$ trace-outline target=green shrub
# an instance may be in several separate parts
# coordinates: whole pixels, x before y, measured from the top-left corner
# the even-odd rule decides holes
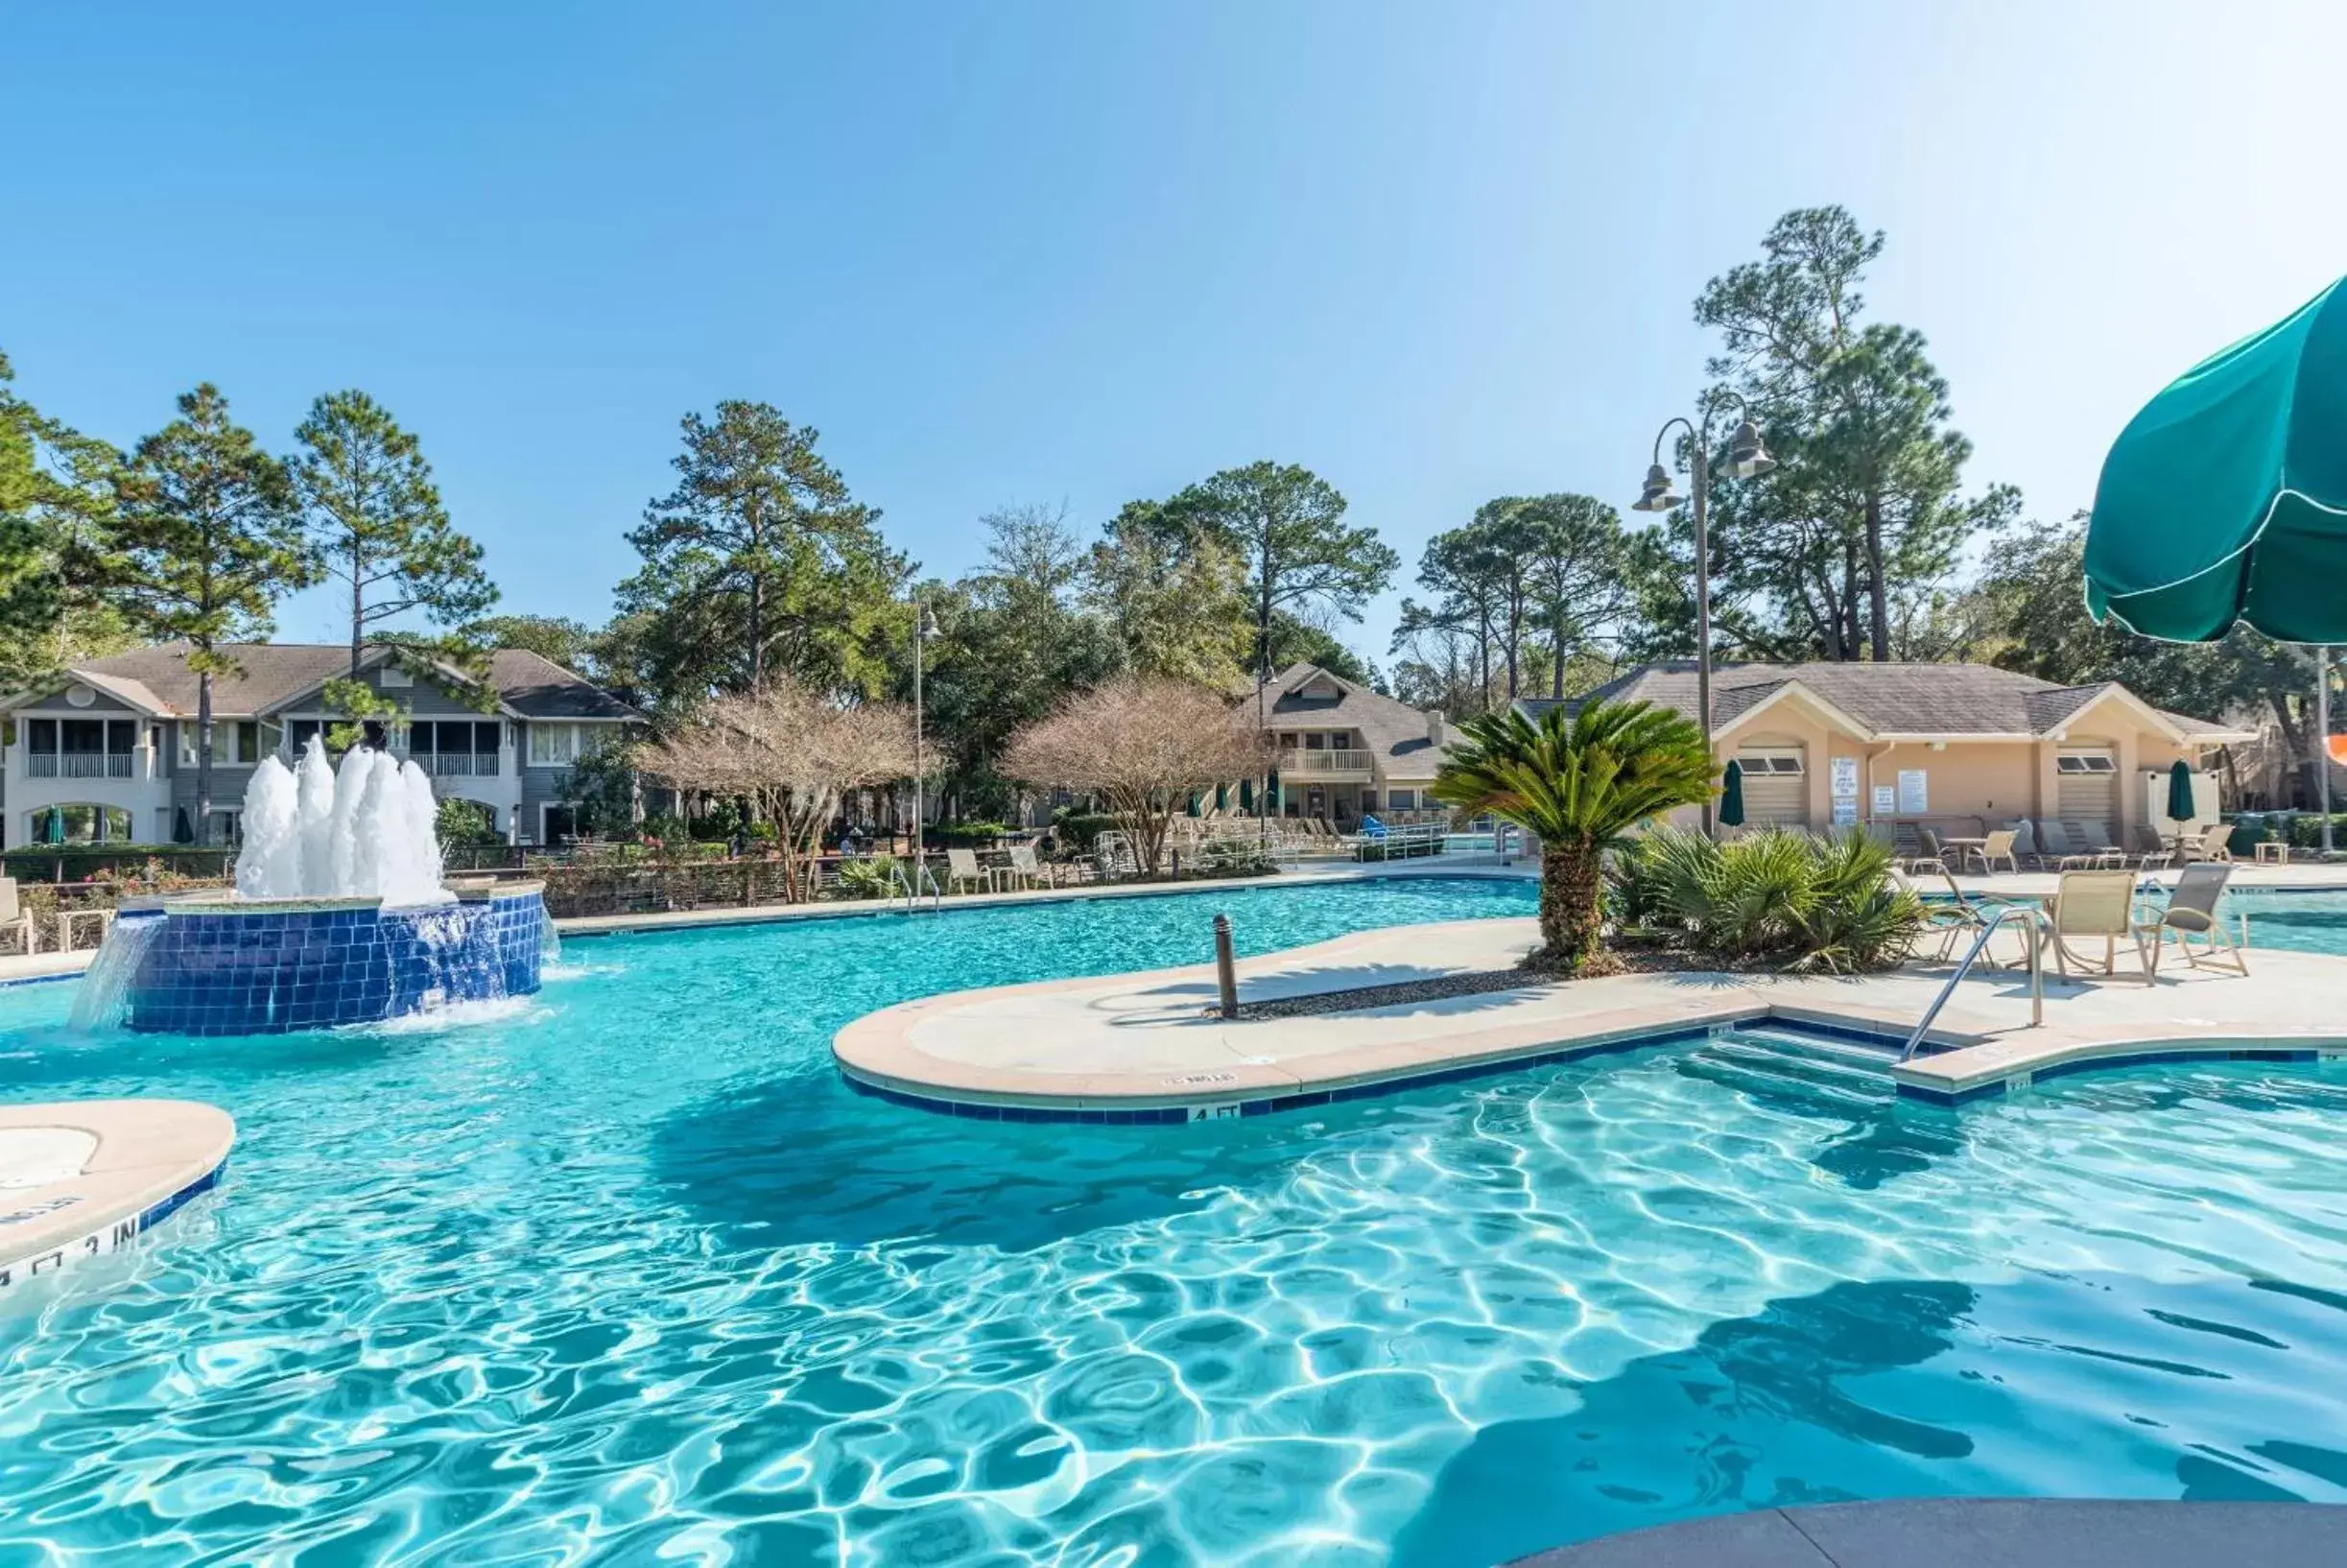
[[[959,822],[941,822],[931,827],[926,834],[926,841],[938,846],[968,847],[987,847],[1009,835],[1013,830],[1004,822],[991,820],[971,820]]]
[[[1054,832],[1066,849],[1080,853],[1090,853],[1101,832],[1116,828],[1119,820],[1111,814],[1080,811],[1072,807],[1063,807],[1055,811],[1053,819]]]
[[[1856,972],[1892,967],[1907,957],[1926,916],[1919,899],[1891,882],[1889,847],[1856,832],[1827,839],[1767,829],[1721,843],[1680,830],[1662,828],[1623,849],[1609,868],[1608,915],[1620,923],[1663,933],[1698,954],[1729,962]]]
[[[838,893],[842,898],[867,899],[886,897],[892,891],[897,863],[887,855],[842,861],[838,875]]]

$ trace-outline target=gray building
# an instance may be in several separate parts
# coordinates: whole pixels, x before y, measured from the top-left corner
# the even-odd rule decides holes
[[[0,847],[45,841],[168,843],[195,838],[198,680],[182,642],[82,662],[0,705]],[[642,718],[605,690],[533,653],[505,649],[490,655],[486,692],[452,666],[375,647],[361,657],[361,679],[402,711],[390,727],[391,748],[430,772],[438,795],[480,803],[497,832],[526,843],[557,843],[572,831],[565,797],[574,762]],[[213,679],[213,842],[234,838],[251,772],[266,755],[293,764],[310,737],[344,721],[324,703],[327,682],[350,675],[347,646],[250,643],[221,649],[237,668]]]

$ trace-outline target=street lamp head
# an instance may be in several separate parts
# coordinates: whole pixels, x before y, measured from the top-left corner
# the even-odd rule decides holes
[[[919,613],[919,623],[916,634],[922,640],[936,639],[940,633],[940,630],[933,613],[925,607]]]
[[[1658,463],[1650,465],[1639,501],[1633,503],[1632,510],[1644,512],[1661,512],[1670,511],[1680,504],[1681,497],[1675,493],[1671,475]]]
[[[1752,478],[1767,473],[1776,466],[1775,461],[1766,453],[1756,423],[1747,417],[1739,427],[1730,443],[1727,467],[1730,474],[1738,478]]]

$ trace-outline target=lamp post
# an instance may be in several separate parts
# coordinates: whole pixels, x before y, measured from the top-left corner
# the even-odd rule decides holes
[[[913,640],[915,720],[913,739],[913,865],[908,886],[917,894],[919,881],[925,870],[923,841],[923,644],[938,634],[938,628],[925,602],[916,598]]]
[[[1743,416],[1729,445],[1727,471],[1736,478],[1752,478],[1768,472],[1776,465],[1766,450],[1746,399],[1730,390],[1700,405],[1697,420],[1676,416],[1664,423],[1655,439],[1652,460],[1635,511],[1666,513],[1683,502],[1673,487],[1671,472],[1660,461],[1662,442],[1675,424],[1687,428],[1692,445],[1691,482],[1695,561],[1696,656],[1699,721],[1707,759],[1713,746],[1712,660],[1710,619],[1708,520],[1708,429],[1713,412],[1720,403],[1732,401]],[[1707,796],[1702,807],[1702,826],[1707,838],[1715,833],[1715,801]]]

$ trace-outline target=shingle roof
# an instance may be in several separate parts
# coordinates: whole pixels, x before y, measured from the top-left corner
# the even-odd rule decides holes
[[[1341,724],[1360,731],[1369,749],[1380,752],[1387,776],[1409,778],[1434,777],[1450,743],[1429,739],[1430,716],[1400,701],[1336,676],[1312,663],[1297,663],[1274,674],[1263,686],[1268,718]],[[1333,699],[1302,696],[1301,688],[1317,677],[1337,693]],[[1250,686],[1246,701],[1252,704],[1256,691]]]
[[[1875,733],[1913,735],[2048,735],[2105,693],[2126,690],[2116,681],[2066,687],[2020,673],[1984,665],[1935,663],[1815,662],[1789,665],[1731,664],[1715,667],[1713,679],[1715,724],[1723,728],[1791,684],[1844,712]],[[1649,701],[1694,717],[1697,710],[1695,666],[1691,659],[1642,665],[1575,700],[1572,708],[1595,698]],[[2163,715],[2187,735],[2227,736],[2236,732],[2228,725],[2173,714]],[[1527,700],[1517,705],[1535,715],[1553,704],[1545,700]]]
[[[348,669],[347,645],[223,644],[219,651],[237,665],[235,672],[215,676],[212,705],[217,716],[234,718],[268,714]],[[516,712],[528,718],[636,718],[634,710],[584,678],[532,652],[501,649],[490,655],[489,676],[504,701]],[[192,716],[198,705],[198,676],[187,665],[188,645],[174,641],[74,665],[64,675],[147,709],[164,715]]]

